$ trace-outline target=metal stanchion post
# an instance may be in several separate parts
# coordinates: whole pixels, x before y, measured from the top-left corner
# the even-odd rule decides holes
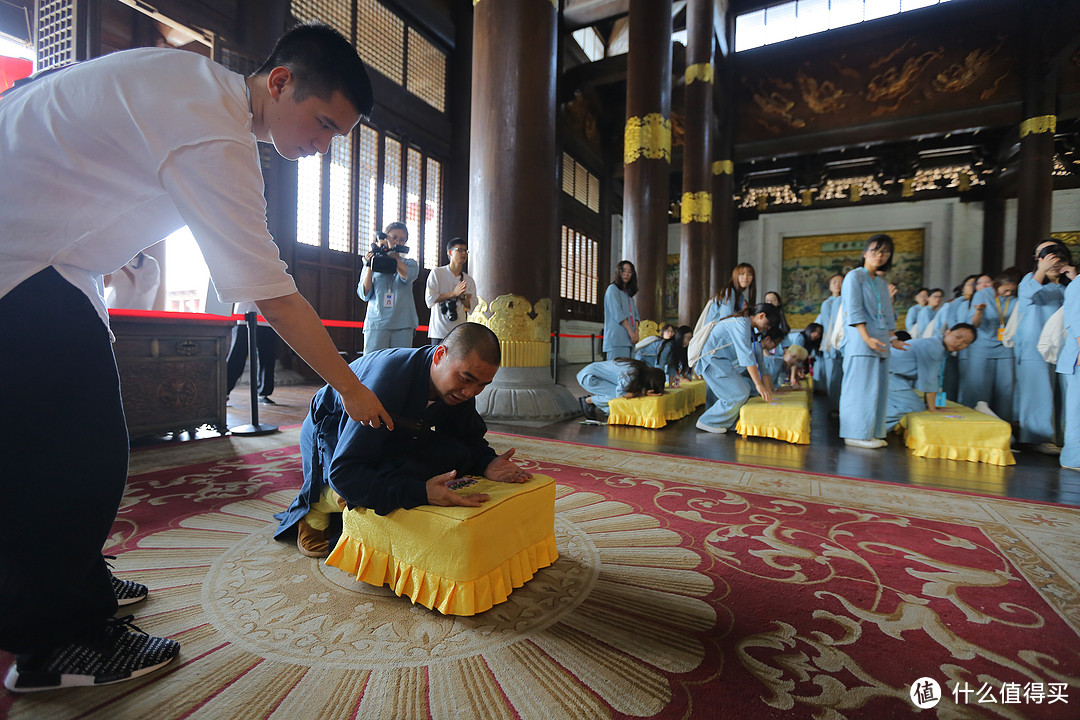
[[[590,334],[590,339],[591,361],[595,363],[595,334]]]
[[[552,368],[552,377],[554,382],[558,382],[557,368],[558,368],[559,337],[559,332],[552,333],[553,343]]]
[[[279,431],[277,426],[260,424],[258,416],[258,402],[257,389],[258,381],[256,351],[257,313],[251,312],[245,314],[246,327],[248,338],[249,366],[249,376],[251,411],[251,424],[230,428],[230,433],[234,435],[254,436],[270,434]]]

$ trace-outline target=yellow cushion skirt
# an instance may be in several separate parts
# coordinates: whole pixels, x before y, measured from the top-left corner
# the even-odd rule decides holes
[[[675,420],[690,414],[698,406],[705,402],[705,384],[703,380],[682,382],[678,388],[666,388],[663,395],[632,398],[615,398],[608,403],[608,424],[629,425],[651,428],[662,428],[671,420]]]
[[[462,490],[460,494],[489,493],[490,499],[479,508],[424,506],[380,516],[365,508],[348,509],[343,515],[343,531],[326,564],[355,575],[356,579],[377,586],[388,585],[398,596],[406,595],[414,602],[448,615],[474,615],[506,600],[511,592],[532,578],[536,570],[551,565],[558,557],[554,534],[555,481],[549,476],[537,475],[522,484],[501,483],[483,479]]]
[[[898,427],[906,433],[906,444],[915,456],[980,462],[1002,466],[1016,464],[1010,449],[1011,437],[1011,427],[1007,422],[950,401],[943,410],[909,413],[900,419]]]
[[[796,444],[810,444],[810,424],[811,390],[800,389],[775,393],[772,400],[766,404],[761,397],[751,397],[741,409],[736,431],[744,436],[755,436],[773,438]]]

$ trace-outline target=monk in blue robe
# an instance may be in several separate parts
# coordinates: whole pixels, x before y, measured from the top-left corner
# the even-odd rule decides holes
[[[370,508],[380,515],[425,504],[476,507],[489,498],[485,494],[460,495],[447,485],[457,476],[476,475],[503,482],[523,482],[531,476],[512,460],[514,449],[498,456],[485,439],[486,425],[476,409],[474,397],[492,381],[501,361],[498,339],[488,328],[474,323],[465,323],[453,329],[439,346],[386,349],[367,354],[349,365],[358,378],[378,396],[394,421],[394,430],[370,427],[351,420],[344,412],[337,392],[327,385],[315,394],[300,434],[304,484],[290,508],[276,516],[280,521],[275,538],[297,526],[299,551],[314,558],[329,555],[329,514],[353,507]]]

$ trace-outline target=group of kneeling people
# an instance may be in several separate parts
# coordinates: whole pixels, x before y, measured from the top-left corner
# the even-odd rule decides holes
[[[1069,249],[1052,239],[1037,246],[1034,270],[1022,278],[1011,268],[994,277],[973,274],[963,281],[953,301],[912,308],[907,320],[919,317],[914,336],[898,329],[893,300],[896,290],[884,277],[892,267],[893,241],[881,233],[868,239],[858,267],[830,279],[829,293],[816,320],[801,331],[790,331],[775,293],[767,293],[765,303],[754,304],[754,269],[748,264],[737,265],[730,280],[704,309],[696,327],[667,328],[659,339],[638,341],[632,355],[616,343],[606,361],[589,364],[578,375],[578,381],[589,395],[580,399],[584,416],[602,421],[610,399],[662,393],[666,383],[698,375],[709,389],[709,406],[696,422],[699,429],[722,434],[735,426],[742,406],[756,393],[768,402],[783,381],[795,388],[807,374],[828,393],[831,408],[839,413],[840,435],[849,446],[872,449],[886,446],[885,436],[907,413],[945,408],[947,399],[982,409],[1016,424],[1020,441],[1044,452],[1056,452],[1063,441],[1062,467],[1080,467],[1080,447],[1068,440],[1068,410],[1078,415],[1079,392],[1068,393],[1077,358],[1080,321],[1070,323],[1069,282],[1076,274]],[[604,310],[617,314],[622,300],[633,315],[624,268],[625,260],[608,291]],[[1056,330],[1056,368],[1040,348],[1039,336]],[[626,323],[605,323],[605,332],[617,336]],[[1051,319],[1059,309],[1060,329]]]

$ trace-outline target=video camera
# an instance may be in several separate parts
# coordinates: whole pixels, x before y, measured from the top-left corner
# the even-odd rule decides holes
[[[379,242],[374,242],[371,247],[373,256],[370,261],[370,266],[374,272],[389,274],[397,272],[397,260],[389,256],[389,253],[407,254],[409,251],[408,247],[404,245],[398,245],[388,249],[383,247]],[[379,241],[386,239],[387,235],[381,232],[377,232],[376,236]]]

